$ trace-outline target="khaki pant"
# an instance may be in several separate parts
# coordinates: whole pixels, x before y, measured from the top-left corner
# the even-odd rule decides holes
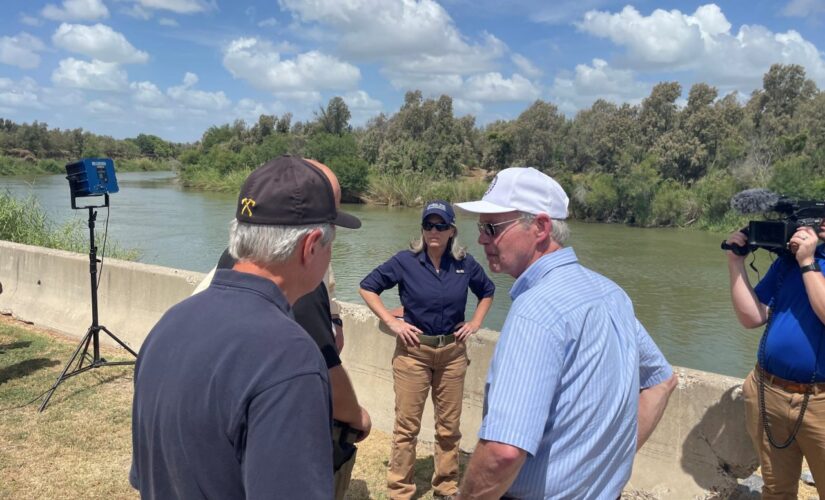
[[[422,345],[408,348],[399,340],[393,358],[393,369],[395,396],[395,421],[388,477],[389,496],[393,499],[409,499],[415,494],[414,471],[417,437],[421,427],[421,420],[426,399],[431,386],[434,407],[436,439],[435,448],[435,464],[432,484],[435,495],[453,495],[457,493],[459,476],[459,445],[461,437],[459,426],[462,407],[464,380],[467,366],[466,343],[454,343],[439,348]]]
[[[769,442],[760,417],[758,376],[752,371],[745,380],[743,387],[747,430],[758,453],[764,485],[762,493],[762,499],[796,499],[803,458],[807,461],[815,482],[819,496],[825,499],[825,390],[811,395],[800,429],[795,439],[787,448],[781,449],[774,448]],[[785,391],[766,383],[764,393],[767,418],[774,441],[784,443],[791,434],[799,414],[804,395]]]
[[[354,465],[357,453],[357,448],[350,458],[335,471],[334,476],[334,495],[335,500],[342,500],[346,497],[346,493],[349,486]]]

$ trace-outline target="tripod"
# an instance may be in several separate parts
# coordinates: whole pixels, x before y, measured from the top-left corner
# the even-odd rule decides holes
[[[74,194],[71,200],[73,209],[84,208],[88,209],[88,223],[90,239],[90,249],[89,253],[91,290],[92,322],[76,349],[52,387],[47,392],[44,400],[38,410],[42,412],[60,383],[69,378],[89,370],[105,366],[126,365],[133,365],[135,361],[120,361],[110,362],[100,356],[99,348],[100,344],[99,335],[102,331],[137,358],[137,353],[117,337],[104,326],[98,323],[98,308],[97,291],[98,287],[97,274],[97,250],[95,242],[95,223],[97,215],[96,208],[109,207],[109,196],[107,192],[103,205],[76,207]],[[92,356],[88,354],[90,343],[92,347]],[[69,370],[77,360],[76,366],[71,371]],[[89,362],[84,367],[84,361]]]

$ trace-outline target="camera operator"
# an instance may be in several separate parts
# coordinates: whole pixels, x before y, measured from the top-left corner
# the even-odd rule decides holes
[[[825,239],[825,221],[818,226],[819,233],[806,226],[799,227],[788,242],[788,252],[781,254],[773,263],[764,278],[753,288],[750,284],[744,263],[745,257],[728,250],[727,254],[733,306],[739,321],[746,328],[766,327],[759,347],[756,367],[748,376],[743,385],[747,430],[758,453],[764,481],[763,498],[796,498],[803,456],[807,461],[821,497],[825,495],[825,353],[823,347],[825,332],[825,277],[820,269],[825,263],[825,245],[818,244]],[[738,230],[726,240],[729,245],[748,246],[748,237]]]

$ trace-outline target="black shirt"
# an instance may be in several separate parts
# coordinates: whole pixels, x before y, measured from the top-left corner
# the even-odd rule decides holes
[[[292,309],[296,322],[306,330],[318,346],[326,362],[327,368],[332,368],[342,364],[337,348],[332,327],[328,292],[323,281],[315,290],[300,298],[293,304]],[[229,253],[227,248],[219,259],[217,269],[231,269],[237,261]]]
[[[218,269],[209,288],[177,304],[167,312],[149,334],[140,351],[135,370],[135,390],[132,415],[133,459],[130,480],[144,498],[172,499],[332,498],[331,402],[327,368],[314,343],[290,316],[288,301],[273,282],[254,275]]]

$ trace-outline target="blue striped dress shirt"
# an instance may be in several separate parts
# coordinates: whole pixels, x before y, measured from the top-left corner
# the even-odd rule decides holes
[[[610,280],[580,265],[572,248],[566,248],[545,255],[531,265],[515,282],[510,292],[513,301],[494,353],[486,383],[483,422],[479,432],[480,439],[508,444],[526,451],[529,455],[507,494],[517,498],[616,499],[630,477],[636,444],[638,399],[640,388],[650,387],[665,381],[672,375],[671,367],[635,315],[631,301],[624,291]]]

